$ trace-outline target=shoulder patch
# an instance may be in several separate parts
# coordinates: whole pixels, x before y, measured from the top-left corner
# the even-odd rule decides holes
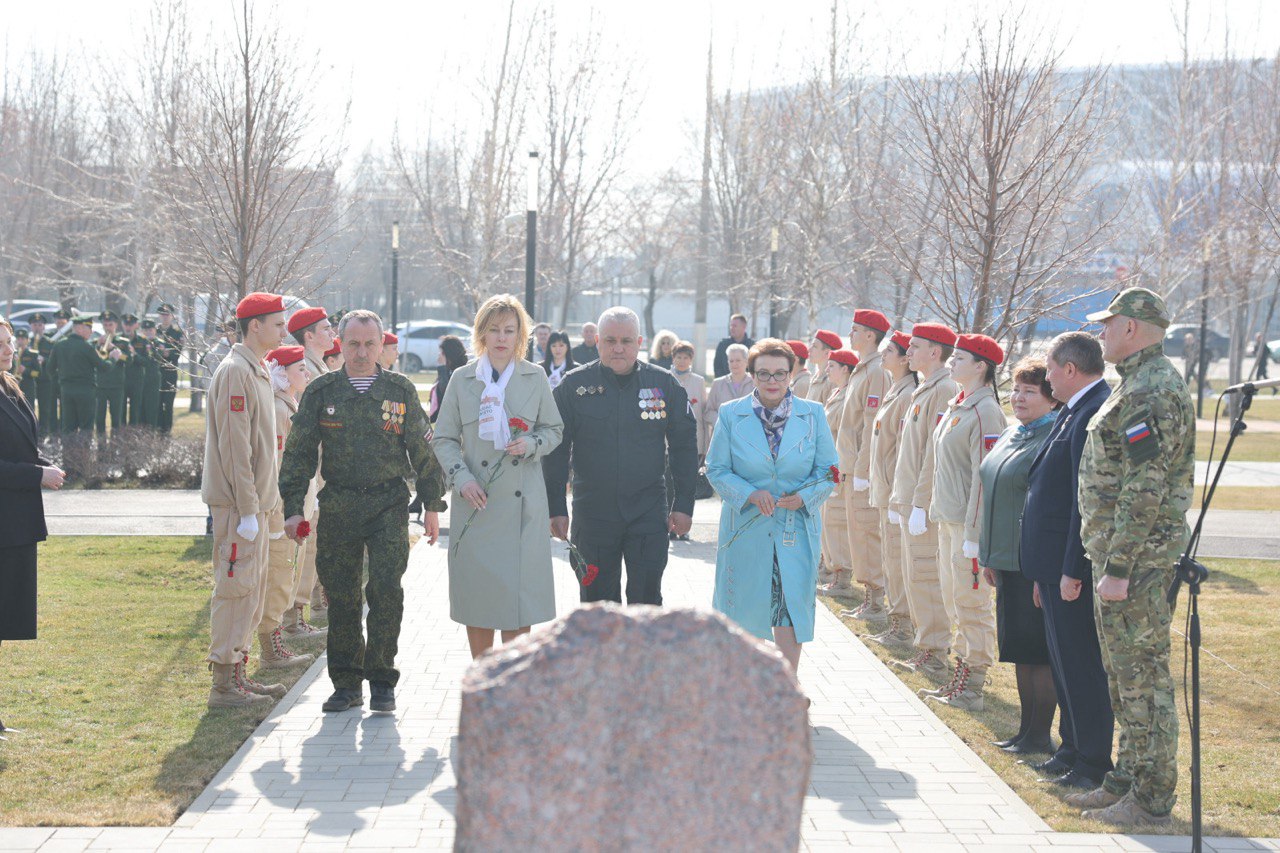
[[[992,435],[984,435],[983,439],[985,452],[990,452],[997,442],[999,438],[999,434]]]
[[[1124,426],[1125,447],[1130,461],[1140,463],[1156,458],[1160,452],[1160,442],[1151,425],[1153,421],[1149,413],[1143,412],[1137,416]]]
[[[866,402],[866,407],[873,409],[878,408],[880,401],[880,395],[868,395]]]
[[[244,396],[236,395],[230,396],[230,411],[235,412],[244,412],[246,403]]]

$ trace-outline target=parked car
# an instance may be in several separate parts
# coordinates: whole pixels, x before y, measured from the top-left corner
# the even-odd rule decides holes
[[[394,330],[400,340],[399,347],[403,369],[406,373],[420,372],[424,369],[434,369],[438,363],[439,347],[439,339],[446,335],[453,335],[459,338],[471,354],[471,328],[460,323],[427,319],[421,321],[403,322],[398,324]]]
[[[1200,338],[1200,325],[1182,324],[1171,325],[1167,330],[1163,344],[1163,350],[1166,355],[1172,357],[1182,357],[1185,335],[1189,332],[1193,335],[1198,345]],[[1209,329],[1206,334],[1205,342],[1207,359],[1211,362],[1224,357],[1228,354],[1230,343],[1228,337]]]
[[[24,328],[29,328],[30,317],[38,312],[44,314],[49,324],[48,332],[52,330],[52,314],[61,308],[60,303],[29,300],[15,300],[13,312],[7,318],[15,329]]]

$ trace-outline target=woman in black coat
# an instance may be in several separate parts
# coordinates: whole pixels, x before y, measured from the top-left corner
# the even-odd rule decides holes
[[[0,641],[36,639],[36,574],[37,544],[47,536],[40,488],[59,489],[64,481],[64,472],[42,457],[39,451],[37,421],[12,372],[15,348],[13,329],[6,319],[0,317],[0,509]],[[0,721],[0,733],[6,730]]]

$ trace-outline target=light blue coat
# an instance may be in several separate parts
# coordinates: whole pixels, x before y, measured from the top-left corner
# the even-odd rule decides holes
[[[791,414],[785,426],[777,460],[772,457],[762,422],[752,410],[752,395],[722,404],[706,459],[707,477],[723,500],[713,606],[757,637],[771,639],[772,556],[777,552],[783,591],[798,643],[814,639],[815,595],[819,558],[820,508],[834,487],[826,478],[829,468],[839,461],[823,407],[818,403],[793,397]],[[753,522],[730,545],[724,547],[739,530],[761,514],[746,498],[756,489],[766,489],[776,498],[816,479],[821,481],[798,492],[805,506],[799,510],[775,510],[774,516]]]

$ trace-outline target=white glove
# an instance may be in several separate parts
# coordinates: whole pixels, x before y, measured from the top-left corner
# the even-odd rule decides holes
[[[887,518],[889,523],[900,526],[902,524],[903,520],[900,514],[891,509],[887,511]]]
[[[236,532],[241,538],[252,541],[256,539],[259,529],[257,518],[255,515],[247,515],[241,517]]]
[[[979,544],[976,542],[968,541],[964,541],[962,546],[963,556],[967,559],[976,559],[979,555]]]
[[[919,536],[925,534],[927,530],[927,518],[925,509],[917,507],[913,507],[908,524],[908,530],[911,536]]]
[[[854,477],[852,480],[854,492],[861,492],[868,491],[871,485],[869,480],[862,479]]]

